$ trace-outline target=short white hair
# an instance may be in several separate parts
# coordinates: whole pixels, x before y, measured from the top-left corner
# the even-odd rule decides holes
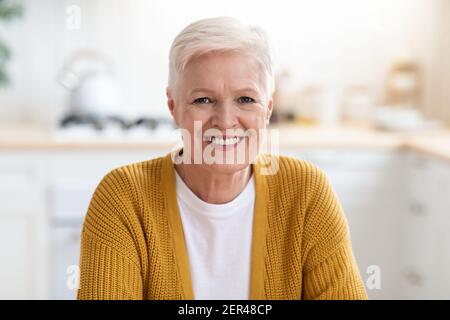
[[[268,37],[266,33],[262,28],[252,25],[248,25],[234,18],[228,17],[216,17],[199,20],[190,24],[179,33],[174,40],[170,49],[169,58],[169,71],[168,88],[173,91],[175,90],[179,76],[184,70],[189,61],[204,54],[212,52],[237,52],[246,54],[253,58],[263,72],[267,84],[266,91],[268,96],[272,95],[275,89],[275,83],[273,65],[273,54],[271,45]]]

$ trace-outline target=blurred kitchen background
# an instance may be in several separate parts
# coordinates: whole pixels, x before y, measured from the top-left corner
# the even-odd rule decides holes
[[[278,89],[274,97],[275,107],[271,127],[280,129],[280,153],[308,160],[325,170],[341,201],[349,222],[355,255],[370,299],[450,299],[450,0],[315,0],[279,1],[135,0],[0,0],[0,299],[74,299],[75,293],[81,224],[91,196],[98,182],[110,169],[132,162],[146,160],[168,153],[177,141],[164,96],[168,73],[168,53],[173,38],[187,24],[201,18],[228,15],[262,26],[273,40]]]

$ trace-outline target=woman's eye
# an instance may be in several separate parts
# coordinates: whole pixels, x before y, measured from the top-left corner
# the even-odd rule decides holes
[[[245,97],[242,97],[238,98],[238,102],[241,103],[252,103],[256,101],[252,98],[244,96]]]
[[[202,98],[198,98],[194,100],[194,103],[197,104],[201,104],[210,103],[212,102],[210,98],[206,97],[200,97]]]

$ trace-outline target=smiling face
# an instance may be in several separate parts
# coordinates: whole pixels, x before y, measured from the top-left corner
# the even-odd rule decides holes
[[[224,173],[240,170],[247,167],[254,159],[259,141],[259,130],[267,128],[272,110],[272,97],[268,95],[265,75],[253,59],[241,53],[223,52],[202,55],[189,61],[183,73],[179,77],[176,92],[167,92],[169,109],[177,125],[188,132],[190,137],[183,137],[183,142],[186,149],[190,145],[192,163],[194,163],[194,153],[199,151],[203,157],[200,165],[206,169]],[[211,163],[210,156],[218,163]]]

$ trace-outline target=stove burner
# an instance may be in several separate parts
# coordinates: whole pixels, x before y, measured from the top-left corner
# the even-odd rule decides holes
[[[133,120],[127,120],[121,117],[117,116],[100,117],[92,115],[81,115],[69,114],[63,118],[60,122],[60,127],[67,128],[81,125],[85,126],[86,125],[90,126],[94,129],[100,131],[105,129],[109,126],[113,125],[118,127],[124,130],[128,130],[132,129],[136,127],[142,127],[151,130],[156,130],[158,126],[162,125],[166,125],[171,126],[175,128],[172,121],[166,118],[139,117]]]

